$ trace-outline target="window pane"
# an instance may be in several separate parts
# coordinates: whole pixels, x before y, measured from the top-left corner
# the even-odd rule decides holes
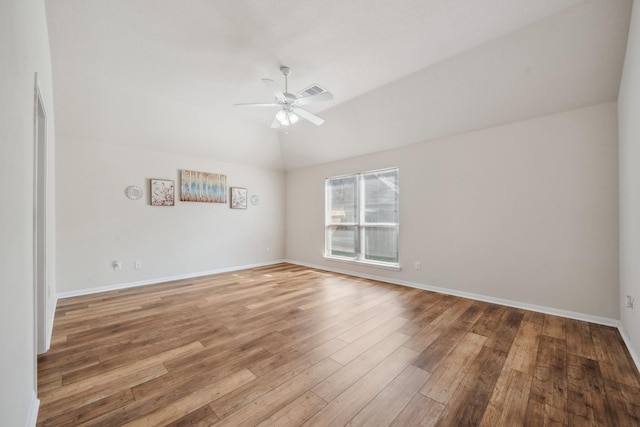
[[[398,263],[398,227],[364,227],[364,258],[367,260]]]
[[[398,248],[399,222],[399,186],[398,169],[385,170],[332,178],[326,180],[326,244],[325,255],[347,258],[357,261],[373,261],[397,265],[399,261]]]
[[[358,239],[357,234],[357,226],[331,226],[326,229],[328,234],[327,239],[329,243],[329,251],[330,255],[334,256],[349,257],[354,258],[357,254],[357,243]]]
[[[399,221],[398,208],[398,177],[397,170],[390,170],[377,173],[363,175],[364,183],[365,223],[393,223],[397,224]]]
[[[327,218],[328,223],[356,223],[358,219],[358,209],[357,176],[351,176],[349,177],[336,178],[328,180],[328,195],[329,207],[328,212],[329,218]]]

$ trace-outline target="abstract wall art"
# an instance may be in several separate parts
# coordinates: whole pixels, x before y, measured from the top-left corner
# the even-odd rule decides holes
[[[151,198],[151,205],[156,206],[174,206],[175,202],[175,184],[173,180],[155,179],[150,179],[151,192],[150,190]]]
[[[185,170],[181,170],[181,189],[180,200],[190,202],[223,203],[227,203],[227,188],[226,175],[221,174],[201,172]]]
[[[247,188],[231,187],[231,202],[230,207],[233,209],[247,209]]]

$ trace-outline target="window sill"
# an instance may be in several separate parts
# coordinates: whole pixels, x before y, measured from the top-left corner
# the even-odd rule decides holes
[[[349,264],[360,265],[378,268],[395,271],[401,271],[401,267],[399,264],[395,264],[381,263],[372,261],[360,260],[356,260],[349,258],[344,258],[324,255],[323,257],[327,260],[331,261],[335,261]]]

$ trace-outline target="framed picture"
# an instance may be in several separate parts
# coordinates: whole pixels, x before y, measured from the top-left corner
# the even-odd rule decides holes
[[[247,209],[247,188],[231,187],[231,203],[230,207],[233,209]]]
[[[175,202],[175,184],[173,180],[153,179],[150,180],[151,189],[150,193],[151,195],[151,205],[158,206],[174,206]]]
[[[227,190],[226,175],[220,174],[185,170],[181,170],[181,188],[180,201],[214,203],[227,203]]]

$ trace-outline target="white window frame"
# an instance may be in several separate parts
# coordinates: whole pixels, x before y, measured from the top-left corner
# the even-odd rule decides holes
[[[330,177],[325,179],[325,246],[324,257],[330,260],[351,263],[364,264],[387,269],[396,270],[400,270],[400,256],[399,249],[400,231],[399,208],[400,203],[399,198],[399,185],[398,186],[398,201],[396,207],[398,211],[398,223],[367,223],[365,213],[365,193],[364,188],[365,182],[364,177],[371,174],[382,173],[390,171],[395,171],[399,183],[400,179],[399,167],[388,168]],[[332,180],[353,177],[357,178],[357,213],[358,221],[353,223],[335,223],[331,221],[330,196],[329,182]],[[365,245],[365,234],[363,229],[368,227],[371,228],[375,227],[382,228],[397,228],[397,252],[398,262],[388,262],[365,259],[364,249]],[[331,227],[338,226],[350,226],[355,227],[357,235],[356,249],[356,257],[340,256],[331,254]]]

